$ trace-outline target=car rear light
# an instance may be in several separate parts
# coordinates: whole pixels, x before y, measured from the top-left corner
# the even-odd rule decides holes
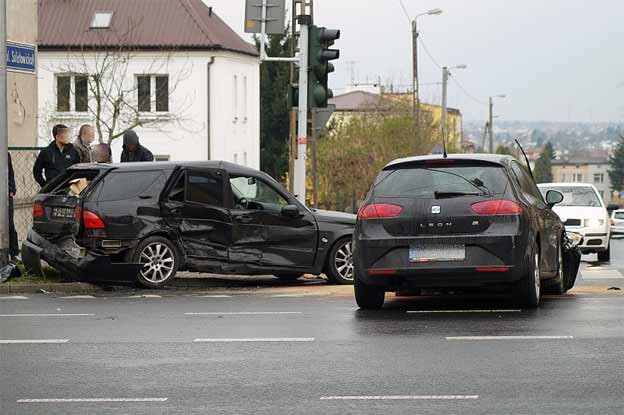
[[[359,211],[358,216],[361,219],[388,218],[398,217],[402,211],[402,207],[398,205],[381,203],[382,204],[370,204],[365,206]]]
[[[372,269],[368,271],[368,275],[395,275],[397,274],[397,270],[395,269]]]
[[[490,266],[486,267],[479,267],[477,268],[477,272],[489,272],[498,273],[507,272],[511,269],[509,267],[501,266]]]
[[[101,218],[96,214],[87,210],[84,210],[79,207],[75,207],[75,217],[78,222],[82,221],[84,225],[85,229],[104,229],[105,225]]]
[[[610,219],[610,223],[612,227],[613,226],[615,225],[615,220],[614,219]]]
[[[479,215],[517,215],[522,214],[523,210],[521,206],[517,203],[513,201],[509,200],[490,200],[476,203],[471,206],[473,212]]]
[[[32,213],[33,219],[36,219],[41,218],[45,216],[44,206],[38,203],[34,203],[32,207]]]

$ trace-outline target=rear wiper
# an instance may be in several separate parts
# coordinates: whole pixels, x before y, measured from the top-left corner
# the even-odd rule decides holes
[[[436,199],[447,198],[459,197],[466,196],[485,196],[488,194],[484,192],[442,192],[436,191],[435,190],[434,195]]]

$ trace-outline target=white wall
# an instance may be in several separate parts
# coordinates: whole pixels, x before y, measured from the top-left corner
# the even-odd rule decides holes
[[[170,93],[169,110],[177,118],[175,122],[164,122],[135,129],[144,145],[156,155],[168,155],[172,161],[199,161],[208,159],[208,104],[207,100],[208,82],[208,65],[212,56],[215,60],[210,70],[210,125],[210,147],[211,159],[232,161],[259,169],[260,150],[259,141],[260,116],[259,87],[259,60],[254,57],[226,52],[178,52],[168,55],[162,52],[141,52],[133,56],[129,64],[124,82],[135,96],[137,91],[133,88],[136,74],[169,74]],[[78,67],[83,55],[70,55],[66,52],[39,51],[38,91],[39,97],[39,145],[46,145],[51,141],[51,126],[60,121],[77,129],[82,123],[93,123],[94,116],[87,113],[56,113],[56,94],[55,73],[63,73],[68,66]],[[122,137],[112,144],[114,161],[118,161],[121,153]],[[96,55],[89,55],[84,58],[88,66],[93,66]],[[237,85],[233,84],[236,76]]]

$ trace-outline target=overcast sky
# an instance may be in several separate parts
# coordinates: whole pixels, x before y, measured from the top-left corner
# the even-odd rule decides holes
[[[494,113],[507,120],[598,121],[623,121],[624,114],[624,0],[402,0],[411,16],[435,7],[443,9],[443,15],[420,17],[418,23],[422,39],[439,65],[467,64],[467,69],[454,71],[453,76],[467,92],[463,92],[455,82],[449,84],[449,105],[460,109],[468,120],[484,120],[487,115],[487,97],[505,93],[508,98],[497,100]],[[329,78],[335,93],[344,92],[354,73],[356,82],[374,82],[380,77],[384,82],[404,86],[411,82],[411,37],[409,21],[401,8],[399,0],[314,0],[316,25],[342,29],[342,36],[335,46],[341,50],[341,59],[334,62],[337,71]],[[203,0],[243,37],[244,10],[244,0]],[[420,84],[435,83],[441,81],[441,72],[419,44]],[[422,85],[421,99],[435,103],[440,103],[441,85]]]

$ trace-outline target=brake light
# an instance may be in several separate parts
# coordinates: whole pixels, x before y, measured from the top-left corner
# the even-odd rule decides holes
[[[455,164],[455,160],[449,159],[434,159],[432,160],[428,160],[424,161],[424,164],[427,165],[446,165]]]
[[[80,206],[77,206],[74,211],[74,216],[77,222],[80,223],[82,219],[82,210]]]
[[[610,223],[612,226],[615,225],[615,220],[614,219],[610,219]]]
[[[478,267],[477,270],[479,272],[487,272],[500,273],[507,272],[511,269],[510,268],[505,266],[490,266],[486,267]]]
[[[509,200],[491,200],[476,203],[471,206],[473,212],[479,215],[517,215],[522,214],[523,210],[521,206],[517,203],[513,201]]]
[[[79,206],[75,210],[76,219],[79,221],[82,220],[85,229],[104,229],[105,225],[101,218],[96,214],[87,210],[82,210]]]
[[[380,204],[371,204],[367,205],[360,209],[357,216],[361,219],[386,218],[390,218],[397,217],[401,214],[402,210],[401,206],[393,204],[387,204],[384,203]]]
[[[33,219],[36,219],[41,218],[45,216],[44,206],[38,203],[34,203],[32,207],[32,213]]]

